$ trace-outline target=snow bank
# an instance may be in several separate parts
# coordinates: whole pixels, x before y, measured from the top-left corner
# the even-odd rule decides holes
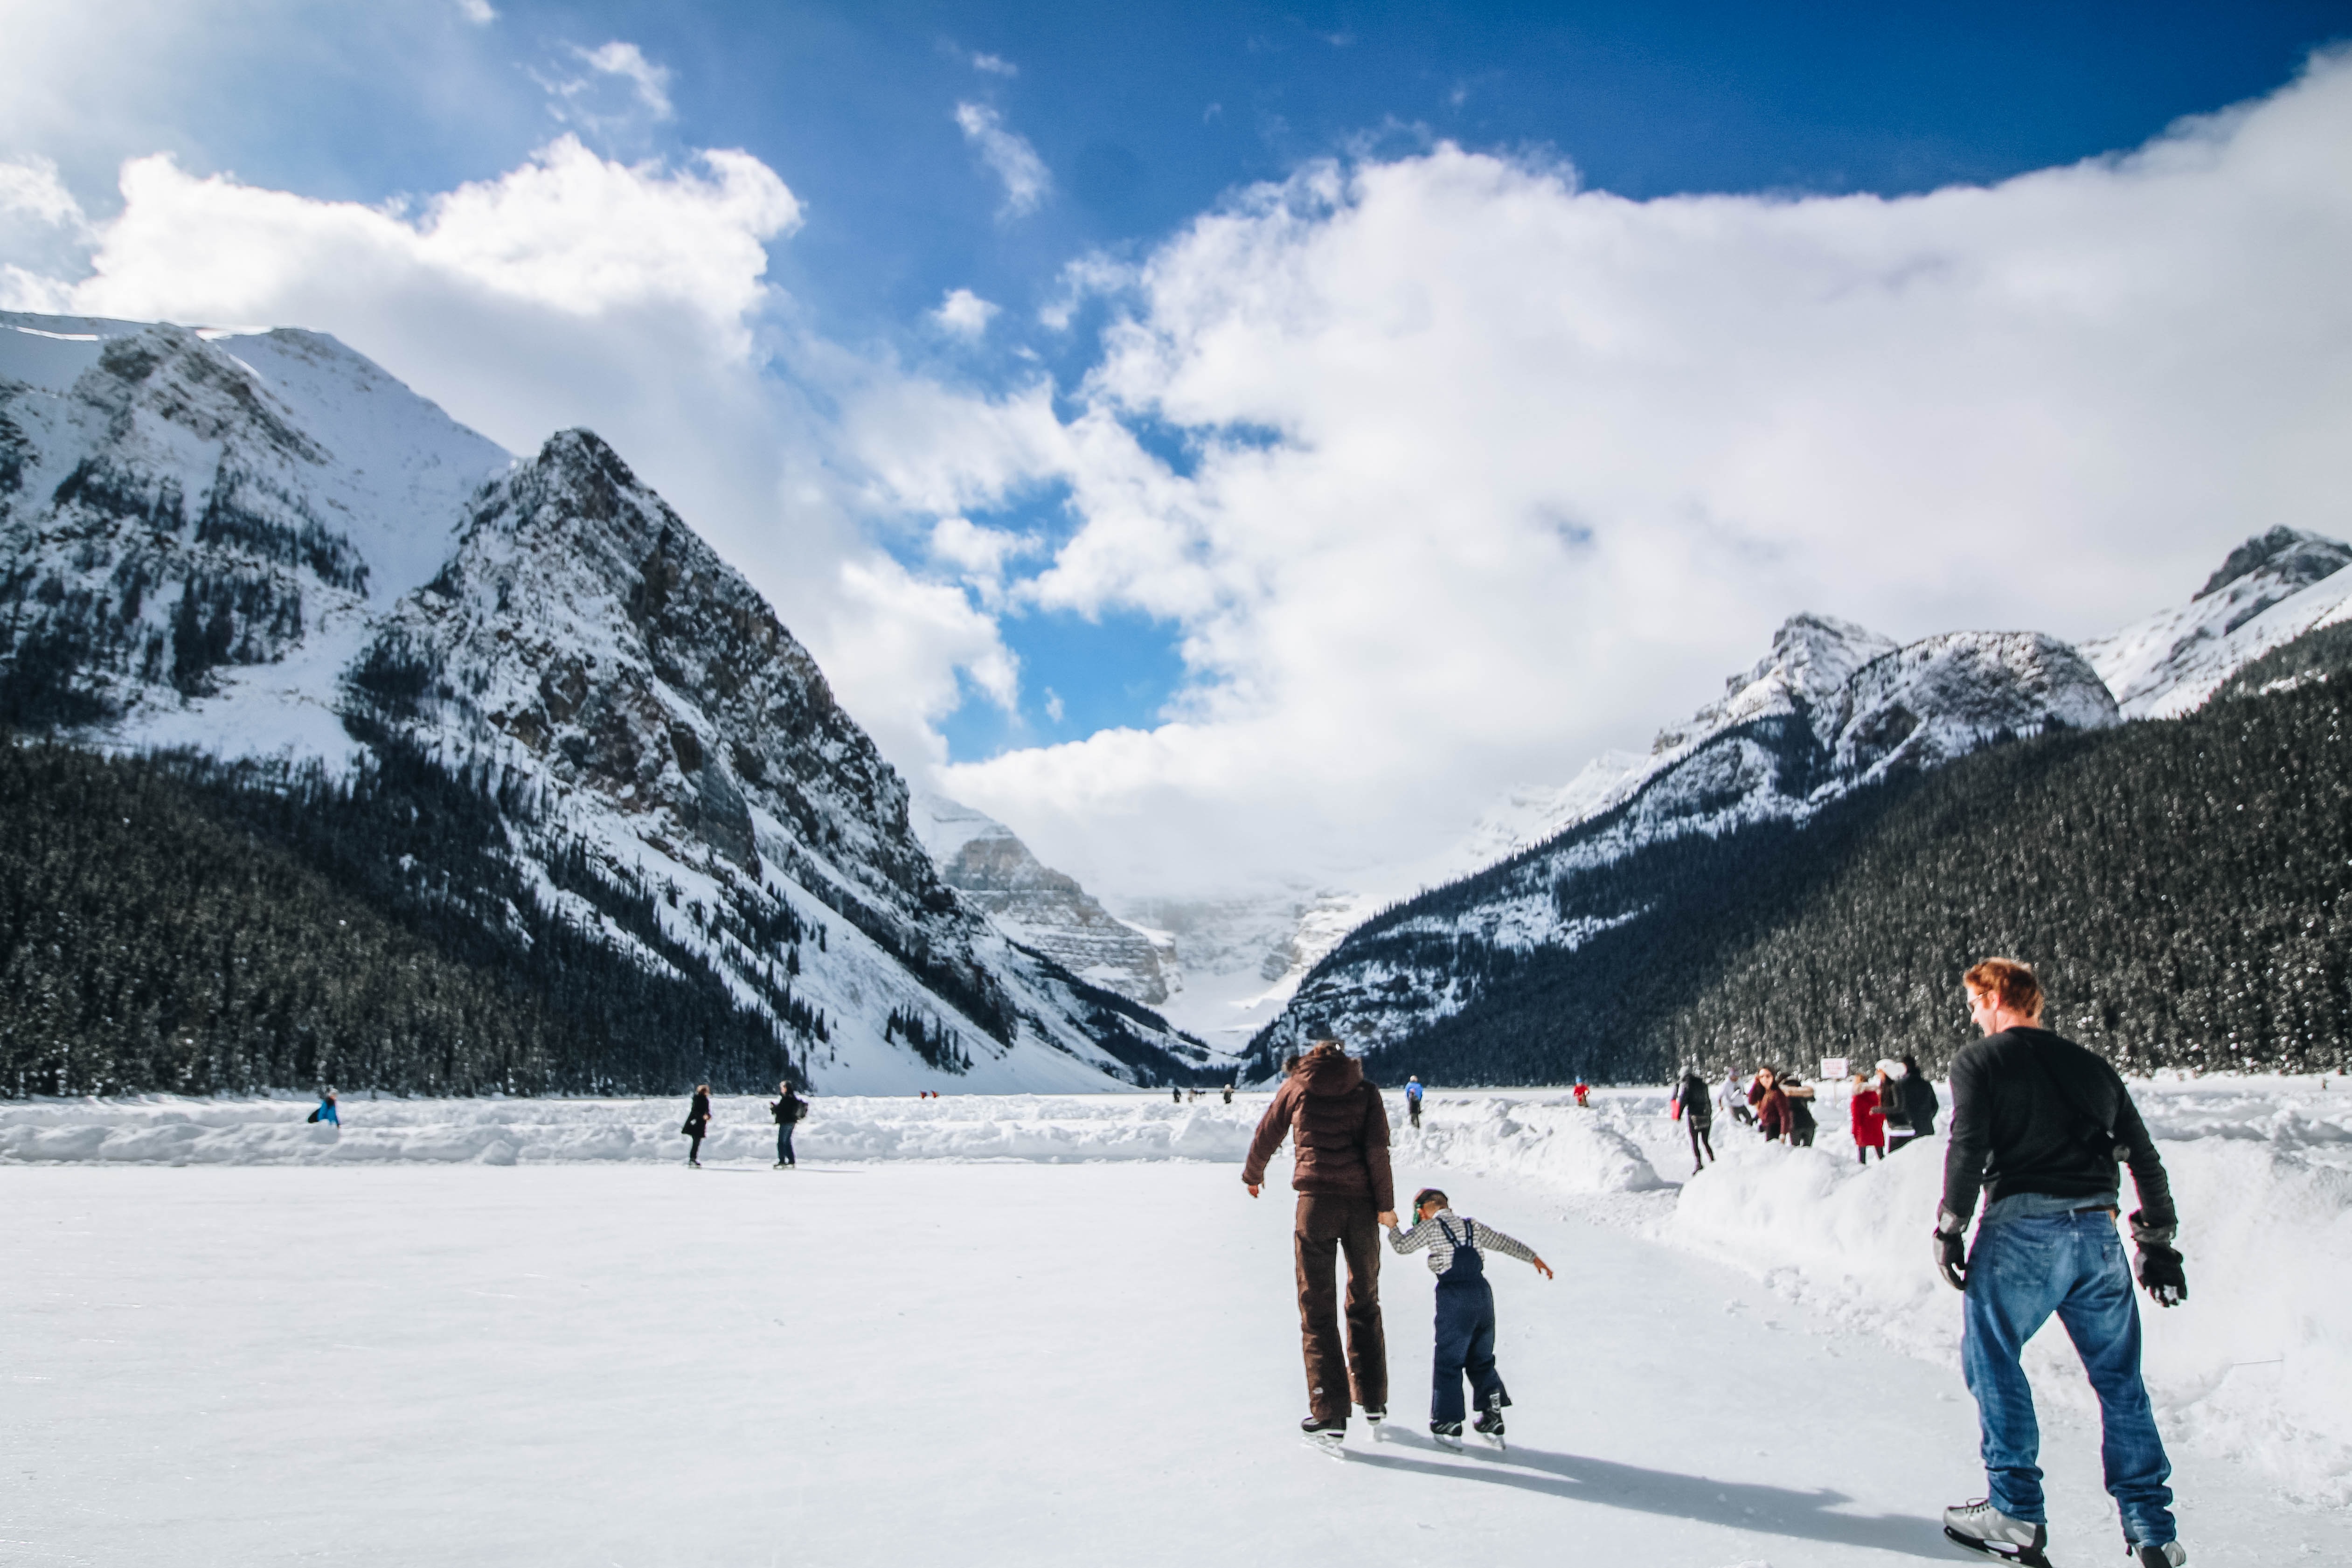
[[[1474,1099],[1433,1098],[1424,1107],[1423,1126],[1417,1131],[1401,1125],[1395,1132],[1392,1157],[1400,1187],[1419,1184],[1418,1169],[1433,1167],[1512,1177],[1574,1194],[1599,1194],[1663,1191],[1668,1186],[1619,1121],[1561,1100],[1498,1095]]]
[[[339,1164],[401,1162],[512,1163],[680,1161],[685,1100],[349,1100],[341,1104],[342,1128],[306,1123],[310,1099],[200,1100],[143,1097],[119,1100],[41,1101],[0,1106],[0,1163],[67,1162],[142,1164]],[[819,1097],[795,1135],[795,1154],[813,1160],[1016,1160],[1044,1162],[1190,1159],[1241,1161],[1262,1103],[1176,1102],[1141,1095],[1017,1096],[917,1098]],[[762,1099],[720,1097],[702,1154],[706,1161],[772,1161],[775,1131]]]
[[[2249,1079],[2134,1086],[2169,1171],[2180,1211],[2191,1298],[2176,1310],[2144,1307],[2147,1375],[2168,1435],[2258,1464],[2303,1501],[2352,1504],[2352,1347],[2345,1304],[2352,1300],[2352,1091],[2324,1091],[2312,1080]],[[1855,1165],[1850,1142],[1808,1151],[1765,1145],[1717,1125],[1725,1158],[1688,1183],[1661,1233],[1666,1241],[1754,1272],[1780,1293],[1924,1357],[1957,1366],[1961,1300],[1931,1270],[1927,1236],[1941,1191],[1942,1136],[1865,1168]],[[2062,1329],[2052,1328],[2031,1345],[2027,1363],[2041,1398],[2087,1413],[2096,1408]]]
[[[333,1164],[396,1162],[511,1163],[679,1161],[684,1099],[348,1100],[341,1129],[306,1122],[310,1099],[202,1100],[143,1097],[114,1100],[51,1100],[0,1105],[0,1163]],[[1267,1095],[1245,1094],[1229,1107],[1213,1097],[1180,1104],[1150,1093],[1055,1096],[818,1097],[795,1135],[795,1153],[810,1160],[1008,1160],[1051,1163],[1126,1160],[1243,1161]],[[1591,1112],[1517,1095],[1432,1101],[1420,1133],[1400,1125],[1395,1153],[1401,1182],[1429,1166],[1509,1175],[1582,1194],[1664,1189],[1664,1184],[1632,1141]],[[774,1130],[761,1098],[719,1098],[704,1160],[771,1162]]]

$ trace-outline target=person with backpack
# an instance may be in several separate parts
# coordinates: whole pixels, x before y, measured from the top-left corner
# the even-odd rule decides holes
[[[2102,1407],[2104,1481],[2118,1508],[2127,1552],[2137,1568],[2179,1568],[2186,1560],[2171,1510],[2170,1470],[2141,1373],[2141,1325],[2116,1223],[2121,1205],[2118,1161],[2128,1163],[2140,1206],[2129,1218],[2139,1283],[2160,1307],[2187,1300],[2186,1279],[2175,1239],[2179,1222],[2162,1162],[2124,1082],[2107,1060],[2042,1026],[2044,991],[2031,967],[2011,959],[1987,958],[1963,976],[1971,1016],[1984,1037],[1965,1047],[1952,1061],[1953,1120],[1934,1236],[1934,1258],[1945,1280],[1964,1293],[1962,1361],[1966,1382],[1979,1406],[1987,1497],[1945,1510],[1946,1534],[1960,1545],[2013,1562],[2042,1564],[2048,1534],[2032,1392],[2020,1361],[2026,1342],[2055,1314],[2066,1328]],[[1981,1192],[1987,1201],[1971,1247],[1965,1234]]]
[[[1294,1257],[1310,1411],[1299,1426],[1307,1440],[1331,1454],[1341,1452],[1351,1396],[1376,1429],[1387,1414],[1388,1378],[1384,1331],[1378,1293],[1380,1226],[1396,1224],[1387,1112],[1379,1091],[1336,1040],[1323,1039],[1292,1065],[1256,1128],[1241,1178],[1253,1200],[1261,1191],[1267,1163],[1287,1136],[1295,1144],[1293,1187],[1299,1194],[1294,1218]],[[1339,1299],[1334,1281],[1335,1253],[1344,1257],[1347,1269],[1345,1354],[1341,1349]]]
[[[340,1128],[340,1118],[337,1096],[333,1089],[330,1087],[320,1090],[320,1102],[307,1119],[310,1123],[323,1122]]]
[[[705,1083],[696,1086],[688,1113],[680,1131],[691,1139],[688,1163],[690,1168],[700,1168],[698,1157],[699,1148],[707,1134],[711,1117],[710,1085]]]
[[[1703,1170],[1706,1163],[1717,1159],[1711,1145],[1712,1097],[1706,1082],[1700,1076],[1696,1064],[1688,1065],[1672,1102],[1672,1114],[1687,1124],[1695,1163],[1694,1175]]]
[[[1410,1076],[1404,1092],[1408,1111],[1410,1125],[1416,1130],[1420,1127],[1424,1090],[1417,1076]]]
[[[796,1168],[796,1160],[793,1146],[793,1128],[808,1114],[807,1100],[798,1096],[789,1079],[779,1083],[779,1099],[770,1106],[772,1116],[777,1126],[777,1169]]]
[[[1430,1432],[1442,1443],[1459,1445],[1465,1415],[1463,1384],[1466,1376],[1478,1414],[1473,1429],[1500,1446],[1505,1436],[1504,1408],[1511,1404],[1495,1363],[1496,1316],[1492,1289],[1486,1277],[1483,1254],[1496,1252],[1528,1262],[1549,1280],[1554,1271],[1529,1247],[1503,1233],[1454,1214],[1444,1191],[1426,1187],[1414,1199],[1415,1227],[1401,1231],[1391,1215],[1388,1220],[1390,1246],[1401,1255],[1427,1248],[1431,1270],[1437,1276]]]

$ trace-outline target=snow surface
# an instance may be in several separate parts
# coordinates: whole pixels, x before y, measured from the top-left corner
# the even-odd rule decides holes
[[[1129,1418],[1087,1405],[1088,1380],[1111,1375],[1087,1357],[1120,1356],[1168,1408],[1138,1416],[1115,1448],[1205,1493],[1232,1488],[1217,1465],[1288,1468],[1287,1451],[1257,1452],[1297,1394],[1275,1356],[1271,1386],[1228,1387],[1234,1365],[1265,1361],[1265,1339],[1282,1349],[1279,1204],[1230,1209],[1234,1168],[1265,1098],[1177,1102],[1153,1095],[821,1097],[795,1141],[807,1169],[770,1173],[773,1133],[760,1100],[722,1099],[707,1144],[703,1196],[688,1200],[671,1173],[683,1153],[681,1100],[347,1100],[341,1131],[308,1125],[306,1100],[33,1101],[0,1105],[0,1211],[12,1258],[20,1241],[66,1223],[108,1238],[83,1264],[116,1258],[125,1273],[104,1285],[108,1300],[175,1300],[180,1281],[161,1264],[120,1261],[143,1246],[119,1217],[90,1221],[90,1205],[118,1202],[193,1236],[286,1224],[279,1209],[316,1211],[326,1230],[287,1239],[283,1262],[241,1261],[215,1285],[274,1301],[268,1321],[301,1311],[312,1267],[357,1244],[397,1272],[415,1262],[442,1291],[511,1290],[488,1278],[528,1267],[559,1284],[534,1285],[535,1313],[578,1291],[615,1291],[608,1274],[648,1274],[653,1296],[698,1301],[707,1268],[737,1293],[722,1316],[727,1335],[757,1320],[747,1247],[773,1271],[772,1289],[822,1269],[824,1300],[795,1310],[835,1311],[845,1289],[826,1247],[913,1294],[877,1297],[919,1315],[947,1311],[915,1285],[888,1238],[927,1237],[961,1258],[1000,1250],[1027,1258],[1078,1298],[1048,1297],[1118,1341],[1067,1365],[1049,1359],[1045,1394],[949,1420],[950,1447],[1007,1414],[1028,1432],[1071,1424],[1098,1433]],[[1528,1417],[1528,1440],[1550,1457],[1508,1485],[1536,1497],[1582,1495],[1573,1455],[1605,1455],[1612,1464],[1674,1456],[1674,1432],[1713,1445],[1704,1474],[1791,1489],[1759,1507],[1783,1521],[1780,1544],[1706,1532],[1738,1521],[1683,1519],[1660,1538],[1685,1543],[1640,1560],[1721,1565],[1777,1553],[1784,1563],[1889,1561],[1931,1545],[1886,1522],[1821,1537],[1795,1528],[1798,1518],[1825,1529],[1810,1488],[1834,1487],[1894,1517],[1978,1487],[1965,1461],[1974,1452],[1966,1405],[1958,1397],[1958,1302],[1926,1260],[1940,1173],[1940,1139],[1859,1167],[1844,1132],[1843,1100],[1825,1089],[1819,1148],[1764,1146],[1751,1131],[1717,1122],[1719,1164],[1679,1186],[1688,1146],[1662,1090],[1600,1090],[1594,1110],[1556,1092],[1432,1092],[1423,1128],[1396,1131],[1398,1184],[1447,1185],[1465,1212],[1489,1218],[1565,1263],[1574,1309],[1557,1320],[1524,1319],[1504,1364]],[[2274,1078],[2160,1081],[2136,1085],[2184,1214],[2191,1300],[2170,1311],[2145,1309],[2150,1388],[2179,1465],[2187,1517],[2242,1492],[2227,1528],[2303,1531],[2352,1552],[2352,1085]],[[2095,1409],[2056,1330],[2029,1356],[2051,1432],[2053,1469],[2087,1530],[2101,1505],[2085,1455]],[[861,1221],[885,1230],[853,1246],[838,1235],[814,1252],[804,1240],[767,1237],[782,1220],[755,1182],[811,1182],[808,1197],[873,1191],[873,1184],[907,1181],[923,1203]],[[1035,1310],[991,1263],[980,1283],[956,1278],[956,1310],[908,1342],[861,1341],[894,1374],[961,1345],[976,1358],[997,1320]],[[35,1259],[0,1288],[0,1343],[23,1346],[18,1364],[35,1366],[84,1334],[140,1347],[136,1322],[51,1321],[52,1265]],[[813,1422],[824,1454],[814,1497],[846,1485],[837,1467],[900,1429],[879,1415],[835,1432],[829,1404],[820,1413],[796,1406],[780,1441],[798,1455]],[[1084,1517],[1148,1521],[1198,1550],[1224,1540],[1202,1521],[1182,1527],[1032,1455],[1069,1501],[1066,1530]],[[1664,1363],[1657,1387],[1588,1403],[1581,1384],[1619,1362]],[[357,1173],[284,1171],[152,1173],[155,1166],[329,1166],[404,1171],[391,1187],[351,1186]],[[1412,1386],[1419,1363],[1417,1309],[1390,1313],[1400,1387]],[[544,1253],[547,1231],[591,1233],[582,1255],[515,1262],[503,1246]],[[1028,1186],[987,1168],[1081,1166],[1071,1185]],[[862,1361],[828,1337],[815,1363],[790,1375],[846,1375]],[[1804,1324],[1810,1332],[1760,1351],[1727,1343],[1760,1325]],[[370,1346],[380,1331],[303,1318],[310,1336]],[[529,1186],[425,1166],[519,1165],[536,1168]],[[754,1205],[740,1237],[703,1211],[704,1198]],[[533,1435],[575,1468],[597,1463],[580,1436]],[[388,1373],[371,1418],[415,1426]],[[1496,1462],[1381,1450],[1410,1471]],[[196,1282],[215,1264],[184,1237],[165,1249]],[[2210,1545],[2191,1527],[2200,1562],[2277,1560],[2228,1553],[2218,1517]],[[1229,1342],[1204,1339],[1241,1301],[1257,1328]],[[1172,1340],[1138,1325],[1180,1306],[1192,1315]],[[1507,1278],[1505,1323],[1513,1325],[1535,1282]],[[611,1356],[680,1354],[667,1331]],[[1109,1247],[1127,1262],[1082,1285],[1068,1284]],[[1751,1440],[1784,1445],[1776,1465],[1742,1468]],[[1047,1207],[1043,1231],[982,1194]],[[1602,1340],[1591,1313],[1639,1324],[1631,1341]],[[1048,1560],[1077,1560],[1082,1539],[1056,1536],[1038,1550]],[[709,1257],[661,1226],[713,1227]],[[664,1321],[657,1301],[630,1300],[644,1333]],[[1229,1268],[1237,1247],[1272,1277],[1243,1279]],[[614,1252],[632,1226],[652,1226],[638,1253]],[[386,1318],[420,1286],[384,1285]],[[975,1238],[941,1209],[986,1216]],[[566,1344],[596,1325],[535,1330]],[[1552,1239],[1559,1210],[1574,1217],[1573,1242]],[[2290,1513],[2260,1500],[2284,1496],[2320,1512]],[[645,1263],[692,1255],[691,1267],[645,1270]],[[1913,1426],[1926,1414],[1937,1436],[1922,1448]],[[1611,1258],[1612,1279],[1593,1278],[1592,1251]],[[1174,1357],[1177,1379],[1155,1375],[1156,1356]],[[288,1520],[248,1496],[247,1513]],[[1807,1369],[1784,1387],[1783,1358]],[[1165,1255],[1145,1244],[1170,1228]],[[268,1400],[304,1401],[291,1385]]]
[[[1973,1415],[1955,1375],[1849,1332],[1701,1259],[1561,1213],[1547,1193],[1498,1179],[1454,1184],[1464,1209],[1533,1243],[1561,1272],[1554,1283],[1498,1259],[1499,1356],[1515,1397],[1510,1449],[1444,1454],[1419,1435],[1430,1284],[1425,1269],[1392,1259],[1382,1279],[1398,1434],[1375,1447],[1357,1423],[1344,1464],[1307,1452],[1292,1431],[1302,1404],[1286,1200],[1247,1201],[1230,1164],[1165,1162],[1084,1166],[908,1161],[768,1169],[604,1166],[10,1170],[0,1217],[0,1344],[10,1395],[0,1410],[0,1537],[11,1563],[117,1564],[732,1564],[1184,1565],[1245,1561],[1779,1568],[1948,1561],[1935,1512],[1976,1488]],[[2224,1460],[2183,1466],[2183,1524],[2200,1566],[2346,1559],[2352,1520],[2270,1502],[2260,1480]],[[2061,1562],[2114,1552],[2092,1432],[2062,1411],[2046,1424]]]

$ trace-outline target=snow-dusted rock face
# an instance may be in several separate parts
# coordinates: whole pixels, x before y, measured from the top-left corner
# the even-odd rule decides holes
[[[983,814],[943,796],[921,794],[913,802],[911,818],[917,836],[932,856],[941,878],[1017,942],[1047,954],[1084,980],[1151,1006],[1167,1001],[1175,963],[1173,945],[1113,916],[1074,879],[1044,865],[1010,828]]]
[[[9,661],[8,706],[31,721],[127,720],[219,693],[244,670],[278,663],[369,605],[385,604],[427,577],[447,553],[463,501],[512,458],[331,339],[296,331],[222,336],[173,326],[0,313],[0,545],[9,564],[0,590]]]
[[[2168,608],[2111,636],[2082,644],[2082,651],[2111,689],[2126,718],[2176,718],[2197,708],[2244,665],[2319,626],[2331,623],[2352,593],[2352,574],[2341,571],[2352,559],[2352,545],[2281,526],[2240,544],[2188,603]]]
[[[186,744],[224,755],[290,754],[347,767],[370,746],[410,745],[447,765],[490,764],[522,807],[508,825],[512,854],[545,905],[651,970],[698,965],[795,1040],[790,1053],[819,1088],[887,1092],[944,1082],[1008,1090],[1095,1089],[1184,1072],[1210,1056],[1153,1016],[1017,947],[940,879],[908,823],[907,789],[759,595],[590,432],[564,432],[522,465],[330,338],[298,331],[226,335],[176,327],[0,315],[0,704],[12,721],[119,746]],[[614,922],[597,886],[651,890],[661,952]]]
[[[1856,788],[1900,772],[1932,768],[1994,742],[2057,728],[2092,729],[2117,722],[2116,705],[2095,669],[2067,644],[2033,633],[1951,633],[1903,647],[1847,623],[1801,615],[1780,628],[1770,656],[1727,683],[1726,698],[1662,732],[1651,754],[1628,769],[1610,764],[1578,792],[1579,815],[1552,837],[1363,924],[1300,984],[1281,1016],[1253,1044],[1253,1071],[1266,1072],[1311,1034],[1335,1032],[1358,1049],[1396,1045],[1433,1020],[1460,1010],[1480,994],[1479,965],[1461,962],[1463,948],[1521,953],[1545,947],[1570,950],[1642,916],[1639,904],[1596,906],[1577,889],[1584,878],[1649,845],[1695,833],[1720,837],[1771,822],[1800,822]],[[1413,956],[1443,951],[1442,966]]]
[[[1879,657],[1852,675],[1833,702],[1816,711],[1816,735],[1824,711],[1836,720],[1830,739],[1834,789],[1904,768],[1927,768],[1970,752],[1992,740],[2035,734],[2047,728],[2091,729],[2115,723],[2119,717],[2116,701],[2091,665],[2073,647],[2039,633],[1954,633],[1928,638]]]

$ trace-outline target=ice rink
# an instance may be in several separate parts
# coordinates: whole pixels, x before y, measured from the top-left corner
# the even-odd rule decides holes
[[[783,1173],[749,1158],[691,1171],[671,1163],[0,1168],[0,1561],[35,1564],[1194,1564],[1291,1561],[1724,1568],[1964,1561],[1938,1534],[1939,1507],[1981,1492],[1972,1409],[1956,1374],[1797,1306],[1747,1276],[1628,1231],[1571,1217],[1559,1194],[1509,1176],[1448,1175],[1459,1208],[1528,1240],[1560,1271],[1554,1284],[1497,1258],[1501,1369],[1515,1396],[1508,1451],[1439,1452],[1423,1436],[1431,1281],[1420,1259],[1391,1259],[1383,1276],[1398,1437],[1374,1446],[1357,1422],[1344,1463],[1309,1452],[1294,1433],[1303,1405],[1286,1191],[1249,1201],[1229,1163],[814,1163]],[[2224,1459],[2176,1452],[2184,1538],[2197,1564],[2352,1562],[2352,1515],[2278,1503],[2269,1481]],[[2091,1429],[2063,1409],[2045,1421],[2059,1564],[2121,1560]]]

